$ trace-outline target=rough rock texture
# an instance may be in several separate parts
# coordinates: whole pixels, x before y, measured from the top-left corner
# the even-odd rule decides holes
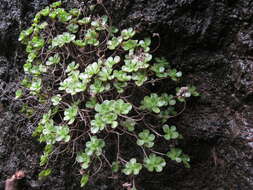
[[[194,99],[188,103],[186,111],[173,121],[179,127],[185,138],[181,146],[192,158],[191,169],[186,169],[171,162],[163,174],[153,174],[145,173],[137,182],[138,189],[153,190],[187,189],[206,190],[249,190],[253,188],[253,73],[253,0],[211,0],[207,1],[199,0],[103,0],[115,23],[120,23],[120,26],[134,26],[144,34],[160,33],[160,48],[156,53],[168,58],[172,64],[184,72],[183,84],[194,84],[201,93],[201,97]],[[22,61],[24,56],[22,49],[17,41],[18,32],[26,26],[36,11],[50,2],[46,0],[1,0],[0,5],[0,137],[0,189],[3,189],[3,181],[17,170],[22,169],[27,170],[28,176],[24,185],[24,189],[59,190],[66,190],[79,189],[79,180],[76,176],[78,172],[72,166],[73,162],[69,162],[64,157],[55,163],[55,174],[44,182],[37,181],[36,176],[39,170],[38,159],[41,151],[40,146],[31,136],[33,126],[22,119],[18,113],[18,103],[13,100],[16,84],[21,73]],[[115,182],[105,180],[96,182],[90,189],[119,189]],[[158,44],[158,40],[154,37],[154,42]]]

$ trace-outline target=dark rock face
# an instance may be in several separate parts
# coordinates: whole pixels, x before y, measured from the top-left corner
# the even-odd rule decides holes
[[[184,74],[183,84],[192,84],[196,86],[201,94],[200,98],[192,99],[184,113],[172,121],[178,126],[185,137],[181,145],[191,158],[191,169],[186,169],[179,165],[170,162],[165,172],[161,174],[152,174],[144,173],[137,183],[139,189],[151,190],[188,189],[204,190],[219,189],[248,190],[253,188],[253,54],[253,0],[212,0],[208,1],[198,0],[117,0],[109,1],[103,0],[116,25],[120,22],[120,26],[134,26],[144,34],[160,33],[160,47],[157,54],[167,57],[173,65],[182,70]],[[39,171],[38,160],[41,146],[30,136],[35,126],[22,120],[17,111],[19,105],[13,99],[17,81],[22,73],[20,68],[24,57],[22,49],[17,41],[17,37],[20,30],[27,25],[34,14],[50,1],[45,0],[34,0],[30,1],[24,0],[1,0],[0,5],[0,139],[0,182],[3,182],[9,176],[19,169],[24,169],[28,172],[27,183],[24,185],[25,189],[45,189],[64,190],[79,189],[79,181],[76,177],[77,169],[72,168],[73,163],[63,158],[56,162],[54,175],[44,182],[37,182],[36,177]],[[95,186],[90,189],[120,189],[109,180],[95,182]],[[153,41],[158,44],[158,40],[154,37]]]

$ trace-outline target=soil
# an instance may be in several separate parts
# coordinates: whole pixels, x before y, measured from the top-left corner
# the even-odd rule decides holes
[[[137,189],[150,190],[246,190],[253,189],[253,53],[253,0],[247,0],[122,0],[103,0],[104,4],[113,19],[115,25],[120,27],[133,26],[137,28],[143,36],[159,32],[160,38],[160,46],[156,54],[166,57],[173,66],[184,72],[182,84],[194,84],[202,96],[194,98],[189,101],[183,114],[171,121],[179,128],[184,137],[180,147],[191,157],[191,168],[188,169],[171,161],[163,174],[143,173],[137,181]],[[78,167],[73,166],[75,160],[63,157],[55,162],[53,175],[44,181],[37,181],[37,175],[40,170],[38,161],[43,147],[31,135],[35,127],[17,113],[21,103],[13,100],[18,81],[23,74],[22,67],[25,57],[23,48],[17,40],[19,32],[27,26],[36,12],[49,3],[49,0],[1,0],[0,5],[0,140],[0,190],[4,189],[4,181],[18,170],[26,170],[27,177],[19,187],[30,190],[81,190],[78,175]],[[101,174],[87,189],[104,190],[113,190],[120,189],[123,181],[107,179],[107,172]],[[76,0],[65,4],[70,7],[74,4],[81,6],[81,2]],[[158,38],[154,36],[153,41],[158,44]]]

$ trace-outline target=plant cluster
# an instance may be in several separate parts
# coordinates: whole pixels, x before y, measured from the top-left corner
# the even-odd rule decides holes
[[[39,122],[33,119],[37,127],[33,135],[39,137],[39,141],[45,143],[44,153],[41,157],[40,165],[46,167],[55,153],[69,151],[76,155],[76,159],[83,171],[81,186],[85,185],[91,176],[97,173],[102,168],[96,163],[102,163],[103,167],[109,166],[113,172],[121,171],[126,175],[138,175],[142,169],[146,168],[150,172],[161,172],[165,166],[168,158],[177,162],[181,162],[188,166],[189,157],[182,153],[181,149],[175,147],[177,139],[181,137],[176,127],[166,124],[169,118],[177,115],[179,109],[184,107],[185,99],[198,94],[194,87],[182,87],[178,89],[175,95],[160,92],[156,93],[150,91],[150,86],[170,80],[178,81],[183,73],[172,68],[165,58],[153,58],[151,51],[151,38],[140,40],[135,38],[136,31],[132,28],[120,30],[112,26],[108,15],[100,16],[94,11],[94,7],[86,6],[82,8],[66,10],[60,7],[61,1],[52,4],[37,13],[30,28],[21,32],[19,40],[26,45],[27,59],[24,65],[25,77],[21,83],[23,87],[16,92],[16,98],[21,98],[32,111],[34,117],[39,118]],[[132,151],[141,147],[142,153],[133,157],[129,154],[125,157],[127,150],[122,149],[124,139],[132,138],[128,142]],[[168,141],[168,153],[157,152],[156,140],[161,138]],[[108,144],[115,144],[115,156],[106,154]],[[51,169],[45,169],[40,174],[40,178],[51,173]]]

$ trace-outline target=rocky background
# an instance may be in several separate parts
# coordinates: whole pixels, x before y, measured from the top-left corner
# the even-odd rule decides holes
[[[181,165],[177,165],[173,162],[169,163],[164,174],[155,174],[144,173],[137,181],[138,190],[248,190],[253,189],[253,0],[247,0],[111,0],[103,0],[104,3],[115,23],[121,27],[126,26],[134,26],[144,34],[160,33],[161,45],[156,54],[164,56],[177,68],[183,71],[184,77],[183,84],[194,84],[202,96],[192,100],[188,103],[186,111],[173,121],[180,129],[185,138],[180,146],[189,154],[192,160],[190,169],[186,169]],[[24,120],[18,113],[19,103],[13,100],[18,81],[22,74],[22,66],[25,56],[23,48],[17,40],[19,32],[27,26],[36,12],[52,1],[46,0],[0,0],[0,7],[0,190],[4,189],[4,180],[20,168],[26,170],[27,176],[22,186],[27,190],[76,190],[80,189],[78,174],[78,169],[73,166],[74,161],[66,157],[57,160],[54,165],[55,170],[52,176],[45,181],[39,182],[36,177],[40,169],[38,163],[41,147],[36,140],[30,137],[35,126]],[[89,189],[96,190],[111,190],[122,189],[120,185],[121,181],[106,179],[107,174],[102,173]],[[71,4],[81,4],[76,0],[71,0]]]

